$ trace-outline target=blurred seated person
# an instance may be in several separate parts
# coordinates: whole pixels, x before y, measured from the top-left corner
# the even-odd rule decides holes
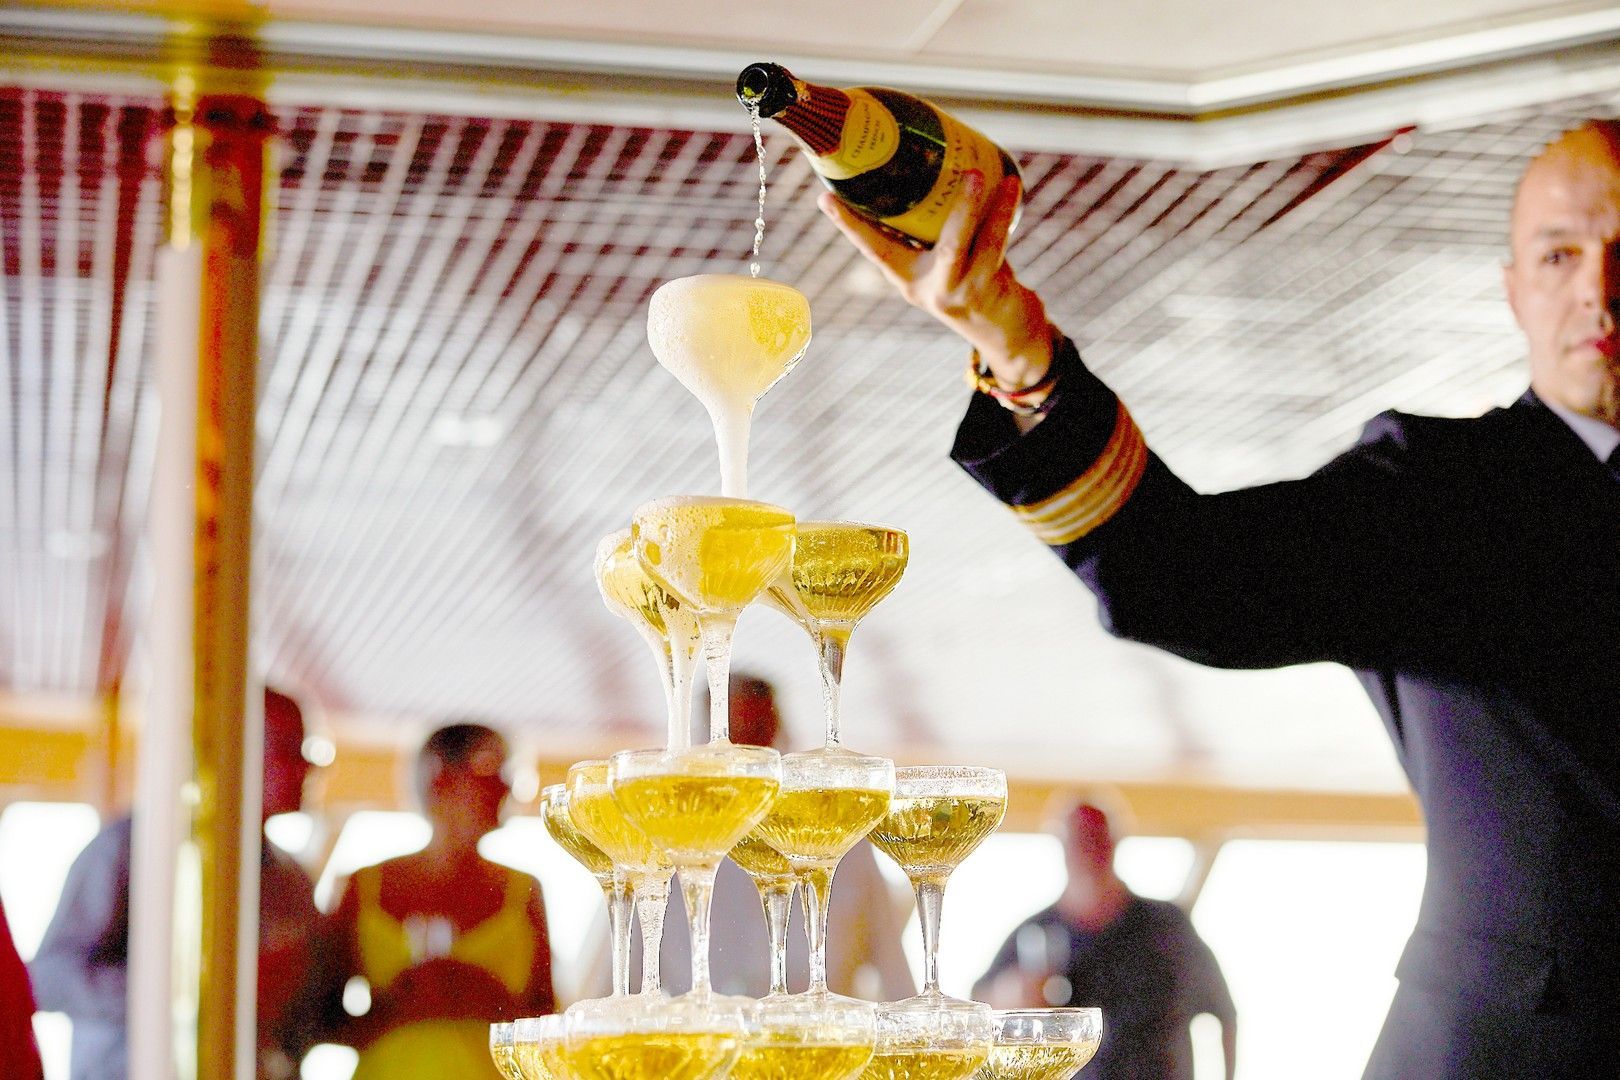
[[[340,970],[337,986],[358,975],[370,985],[370,1008],[360,1016],[348,1017],[336,996],[326,1002],[334,1039],[360,1051],[354,1080],[499,1080],[488,1051],[488,1024],[554,1011],[550,947],[541,888],[533,878],[481,857],[478,842],[500,825],[502,807],[509,793],[506,742],[498,732],[481,725],[460,722],[432,732],[418,755],[415,776],[418,798],[433,831],[428,846],[421,851],[358,870],[347,883],[333,917]]]
[[[30,968],[39,1009],[66,1013],[72,1022],[71,1080],[122,1080],[128,1073],[126,1010],[132,817],[126,816],[106,826],[84,849],[70,868],[57,908]],[[318,987],[330,977],[322,921],[313,900],[313,883],[297,861],[265,839],[261,844],[258,985],[258,1036],[257,1073],[261,1080],[287,1080],[298,1075],[298,1064],[319,1033]],[[299,810],[310,766],[303,756],[305,725],[296,700],[268,687],[264,689],[263,819]]]
[[[840,862],[832,884],[827,937],[827,976],[831,992],[877,1000],[897,1000],[915,994],[915,982],[900,945],[904,894],[898,898],[882,876],[870,844],[862,840]],[[766,924],[757,887],[735,863],[726,858],[717,873],[711,908],[710,955],[712,985],[717,993],[763,997],[769,992],[770,954]],[[788,753],[772,683],[755,675],[733,672],[729,682],[731,741],[740,744],[772,747]],[[660,957],[662,987],[673,995],[690,989],[690,949],[684,903],[679,888],[672,888]],[[788,937],[789,989],[797,991],[808,986],[808,950],[801,899],[795,899]],[[608,993],[606,947],[602,942],[600,959],[592,964],[585,990],[594,996]],[[707,739],[708,697],[702,692],[694,720],[701,733],[694,738],[698,743]],[[632,986],[639,985],[639,938],[633,938]]]
[[[1236,1016],[1232,999],[1213,953],[1197,934],[1186,914],[1173,904],[1136,896],[1114,872],[1115,839],[1105,811],[1089,801],[1067,804],[1054,825],[1063,844],[1068,880],[1056,903],[1026,920],[1008,937],[973,990],[973,996],[998,1008],[1061,1006],[1101,1007],[1104,1036],[1096,1057],[1084,1068],[1084,1080],[1193,1080],[1190,1021],[1202,1012],[1214,1015],[1221,1024],[1226,1077],[1231,1080],[1235,1072]]]

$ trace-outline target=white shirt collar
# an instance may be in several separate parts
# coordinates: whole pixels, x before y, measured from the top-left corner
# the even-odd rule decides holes
[[[1605,462],[1620,444],[1620,431],[1603,421],[1576,412],[1543,398],[1543,403],[1566,423],[1600,460]]]

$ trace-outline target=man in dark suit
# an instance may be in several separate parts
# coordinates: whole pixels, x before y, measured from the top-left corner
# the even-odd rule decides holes
[[[822,207],[912,303],[930,312],[975,346],[979,386],[952,455],[1053,549],[1097,595],[1109,631],[1212,665],[1255,668],[1332,659],[1355,670],[1382,715],[1426,816],[1429,869],[1418,925],[1397,972],[1401,984],[1365,1075],[1382,1080],[1620,1077],[1620,1053],[1606,1017],[1620,985],[1620,456],[1620,122],[1598,120],[1559,137],[1527,168],[1513,203],[1506,295],[1529,348],[1530,390],[1512,406],[1464,421],[1386,413],[1370,422],[1359,444],[1306,479],[1207,496],[1192,492],[1149,450],[1124,405],[1084,367],[1072,343],[1049,326],[1041,299],[1019,282],[1002,257],[1017,198],[1016,180],[987,193],[973,177],[938,246],[925,253],[895,245],[825,195]]]

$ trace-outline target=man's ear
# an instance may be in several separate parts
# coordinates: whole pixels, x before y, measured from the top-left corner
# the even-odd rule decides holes
[[[1515,264],[1511,255],[1502,262],[1502,280],[1505,298],[1516,322],[1522,326],[1519,316],[1516,291],[1515,272]]]

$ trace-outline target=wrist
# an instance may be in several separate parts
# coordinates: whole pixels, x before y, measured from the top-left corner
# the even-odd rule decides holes
[[[1055,329],[1047,318],[1043,303],[1037,294],[1014,281],[1002,295],[1001,300],[986,311],[977,332],[969,337],[987,368],[992,372],[998,384],[1012,392],[1037,384],[1045,376],[1054,356]]]

